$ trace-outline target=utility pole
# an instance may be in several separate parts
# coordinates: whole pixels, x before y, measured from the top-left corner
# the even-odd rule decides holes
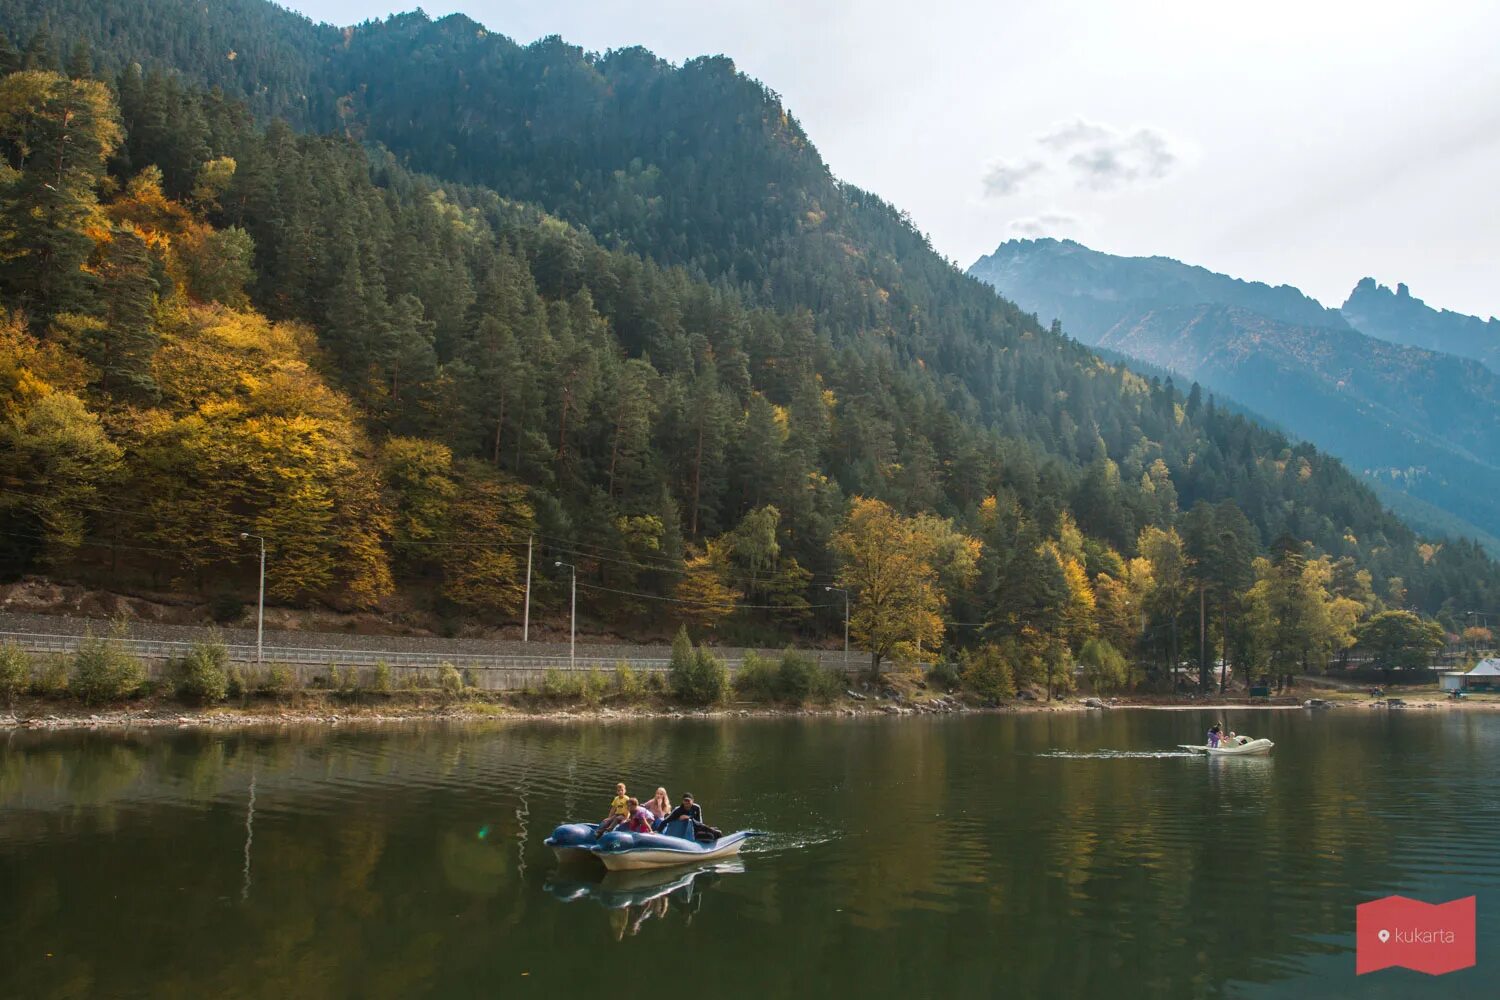
[[[838,592],[843,595],[845,607],[844,624],[844,670],[847,675],[849,664],[849,595],[848,590],[825,585],[825,592]]]
[[[1206,657],[1206,610],[1205,587],[1204,582],[1200,580],[1200,679],[1207,679],[1209,668]]]
[[[263,631],[265,580],[265,539],[261,536],[243,532],[239,535],[243,541],[253,538],[258,540],[260,545],[259,560],[259,582],[257,628],[257,670],[263,667]]]
[[[575,648],[576,644],[576,565],[557,561],[554,565],[559,568],[566,567],[570,569],[571,573],[570,629],[570,671],[576,668]]]
[[[533,546],[534,536],[528,536],[528,553],[526,577],[525,600],[523,615],[523,643],[529,642],[529,609],[531,590]]]

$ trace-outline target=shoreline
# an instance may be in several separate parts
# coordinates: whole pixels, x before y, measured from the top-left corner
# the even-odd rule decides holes
[[[914,717],[965,714],[1013,715],[1102,711],[1307,711],[1300,702],[1282,704],[1186,701],[1119,702],[1102,707],[1074,698],[1049,701],[1016,700],[993,707],[968,703],[955,696],[929,699],[842,699],[826,704],[793,705],[759,702],[736,702],[700,709],[660,701],[613,705],[518,703],[514,701],[421,699],[409,704],[341,703],[330,698],[201,707],[166,701],[101,708],[30,698],[0,710],[0,732],[163,729],[231,730],[301,726],[381,725],[410,723],[533,722],[606,724],[659,719],[814,718]],[[1327,710],[1500,712],[1500,701],[1458,702],[1421,699],[1395,710],[1371,701],[1333,701]]]
[[[151,707],[91,709],[81,706],[49,706],[48,712],[0,714],[0,732],[157,729],[165,728],[224,730],[316,725],[380,725],[406,723],[535,722],[576,723],[616,723],[658,719],[807,718],[863,718],[992,713],[997,714],[1087,710],[1081,703],[1062,702],[984,707],[954,704],[941,708],[888,702],[864,703],[850,701],[827,705],[768,705],[764,703],[732,703],[704,709],[667,705],[527,707],[483,702],[396,706],[272,704],[248,707],[161,705]]]

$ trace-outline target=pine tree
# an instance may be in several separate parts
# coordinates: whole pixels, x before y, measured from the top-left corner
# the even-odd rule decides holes
[[[33,71],[13,74],[0,82],[0,138],[18,172],[0,194],[0,211],[10,223],[0,231],[0,289],[39,320],[61,312],[89,312],[93,282],[83,267],[95,247],[88,229],[98,223],[97,185],[104,172],[105,162],[119,143],[121,133],[111,94],[103,85],[92,81],[70,81],[52,73]]]
[[[103,335],[87,348],[86,354],[100,372],[100,390],[121,399],[152,401],[159,395],[150,367],[159,341],[154,324],[156,281],[151,274],[151,259],[145,243],[137,232],[129,228],[117,228],[111,232],[100,268]]]

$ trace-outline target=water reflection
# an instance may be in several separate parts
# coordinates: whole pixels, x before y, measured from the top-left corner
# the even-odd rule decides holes
[[[566,866],[547,881],[545,890],[562,902],[595,901],[609,911],[609,927],[616,940],[637,935],[648,919],[664,921],[671,915],[680,916],[685,924],[691,924],[702,905],[703,894],[720,876],[744,873],[744,863],[736,860],[701,867],[658,870],[605,872],[578,865]]]
[[[1198,735],[1219,714],[1116,712],[1094,715],[881,720],[705,720],[586,726],[404,726],[369,730],[12,734],[0,744],[0,996],[336,996],[503,995],[520,976],[549,995],[618,985],[608,963],[579,960],[577,945],[628,937],[633,962],[670,967],[692,953],[698,986],[721,997],[803,994],[815,979],[865,994],[1159,997],[1242,995],[1246,984],[1275,983],[1284,995],[1321,996],[1352,988],[1353,906],[1393,891],[1435,901],[1478,893],[1481,911],[1500,902],[1500,865],[1487,838],[1500,824],[1500,788],[1487,780],[1500,739],[1500,715],[1279,713],[1229,723],[1276,740],[1271,758],[1208,758],[1159,752]],[[603,815],[615,780],[636,788],[692,789],[718,827],[770,829],[732,869],[583,875],[559,869],[540,833],[571,817]],[[1403,984],[1404,996],[1490,997],[1489,983],[1465,974]],[[1480,958],[1500,953],[1500,925],[1481,925]],[[591,898],[603,909],[558,903]]]

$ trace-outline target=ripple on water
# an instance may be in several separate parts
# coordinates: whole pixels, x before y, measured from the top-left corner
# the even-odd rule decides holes
[[[1188,751],[1129,751],[1106,749],[1091,751],[1077,751],[1057,749],[1036,753],[1036,757],[1059,759],[1157,759],[1196,758],[1198,754]]]
[[[806,831],[795,833],[789,833],[766,831],[748,840],[740,853],[765,855],[801,849],[831,842],[837,839],[837,833],[832,831]]]

